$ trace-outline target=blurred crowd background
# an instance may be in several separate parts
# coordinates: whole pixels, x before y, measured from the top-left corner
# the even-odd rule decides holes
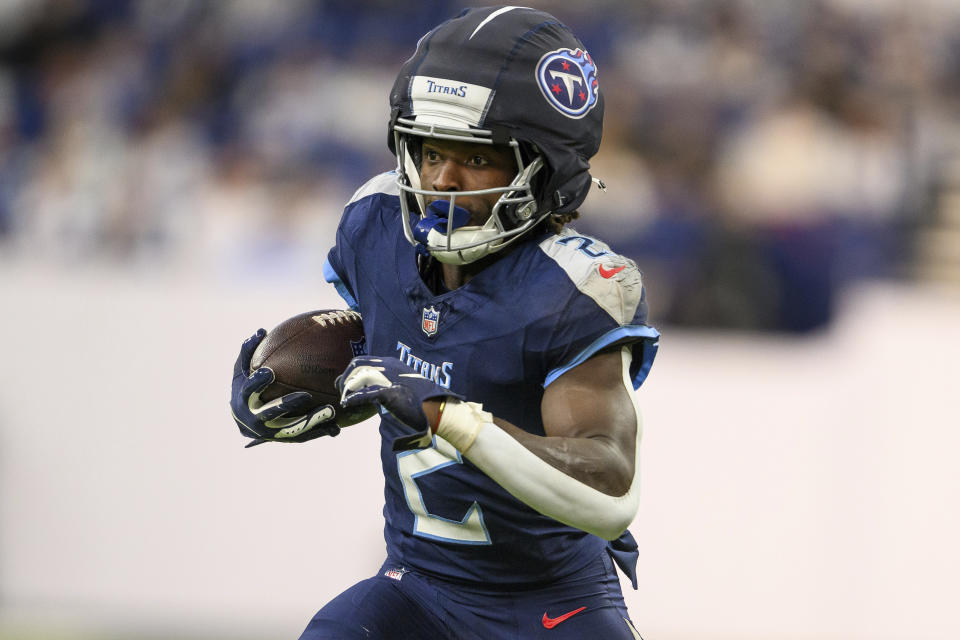
[[[960,5],[949,0],[669,0],[569,2],[532,2],[571,24],[598,63],[607,109],[603,147],[593,166],[610,191],[591,194],[575,228],[610,240],[614,249],[637,260],[646,275],[655,324],[807,332],[828,324],[846,287],[865,278],[932,279],[956,284],[960,279]],[[387,0],[0,0],[0,253],[6,263],[35,259],[63,270],[92,263],[118,269],[181,269],[238,279],[317,278],[344,202],[370,176],[395,164],[386,147],[387,97],[397,69],[424,31],[474,2],[431,0],[396,4]]]

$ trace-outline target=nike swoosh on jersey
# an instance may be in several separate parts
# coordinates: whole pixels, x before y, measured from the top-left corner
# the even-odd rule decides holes
[[[546,612],[543,613],[542,623],[545,628],[551,629],[575,615],[586,609],[586,607],[584,606],[561,615],[555,618],[551,618],[547,616]]]
[[[626,268],[626,264],[612,269],[606,269],[603,265],[599,265],[598,269],[601,276],[606,279],[612,278],[612,277]]]

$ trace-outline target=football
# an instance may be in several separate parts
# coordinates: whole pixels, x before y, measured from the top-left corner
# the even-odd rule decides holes
[[[365,338],[360,314],[350,310],[318,310],[300,314],[286,320],[270,331],[258,346],[252,357],[250,372],[267,366],[275,373],[275,379],[260,395],[264,403],[294,391],[308,391],[316,403],[312,406],[333,405],[336,411],[336,421],[341,427],[355,424],[375,414],[377,409],[373,406],[348,409],[341,407],[335,381],[355,356],[365,353]]]

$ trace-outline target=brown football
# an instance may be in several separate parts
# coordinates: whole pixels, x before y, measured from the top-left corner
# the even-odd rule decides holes
[[[336,411],[336,421],[341,427],[355,424],[375,414],[377,409],[372,406],[348,409],[341,407],[335,381],[356,354],[365,353],[365,338],[360,314],[350,310],[318,310],[300,314],[286,320],[270,331],[258,346],[252,357],[250,372],[266,366],[273,370],[276,379],[261,393],[261,400],[266,402],[293,391],[308,391],[313,398],[316,406],[333,405]]]

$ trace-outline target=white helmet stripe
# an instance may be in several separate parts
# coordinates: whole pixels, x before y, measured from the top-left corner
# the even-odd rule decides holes
[[[418,123],[458,127],[478,127],[484,114],[491,92],[489,88],[460,81],[415,75],[411,80],[410,92],[413,112]]]

